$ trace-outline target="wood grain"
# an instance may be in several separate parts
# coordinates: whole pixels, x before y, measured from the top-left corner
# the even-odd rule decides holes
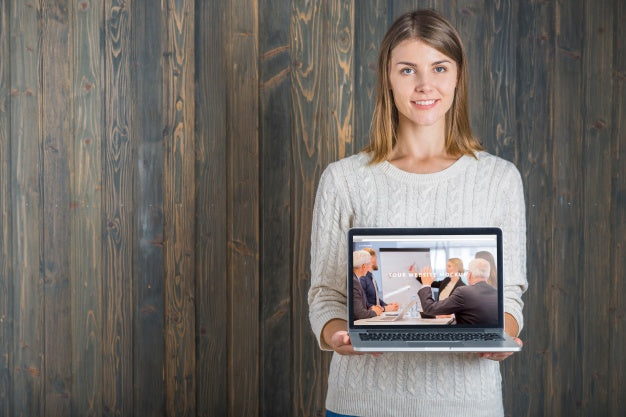
[[[377,0],[368,7],[355,7],[355,13],[354,70],[354,124],[354,150],[361,150],[369,141],[370,126],[376,98],[377,64],[379,46],[387,30],[389,15],[387,1]]]
[[[130,34],[131,16],[124,0],[105,0],[104,5],[104,72],[105,106],[103,162],[103,213],[105,226],[103,240],[103,278],[102,282],[103,328],[102,364],[103,368],[103,411],[108,414],[127,416],[132,415],[132,322],[132,281],[127,277],[132,276],[133,206],[133,153],[130,132],[131,109],[128,94],[130,87]]]
[[[194,120],[195,114],[193,37],[194,33],[193,2],[189,0],[168,0],[164,11],[166,27],[163,32],[164,60],[164,86],[163,103],[165,120],[164,139],[164,167],[165,295],[165,364],[166,414],[187,416],[196,414],[196,387],[195,298],[194,224],[195,204],[194,153],[195,149],[194,132]]]
[[[71,407],[72,415],[97,416],[102,415],[102,355],[103,309],[102,305],[103,249],[102,193],[103,99],[103,80],[100,43],[100,25],[103,20],[103,10],[88,2],[72,3],[70,10],[72,33],[71,42],[72,100],[73,143],[69,166],[72,196],[69,205],[71,216],[71,263],[70,267],[72,332],[71,347],[72,371],[72,390]]]
[[[12,222],[11,209],[12,205],[11,192],[11,147],[10,126],[11,122],[10,101],[10,48],[9,3],[3,0],[0,4],[0,415],[10,416],[11,404],[12,381],[10,364],[12,348],[13,291],[14,284],[12,268]]]
[[[164,29],[161,10],[146,2],[131,2],[132,25],[130,23],[131,59],[129,70],[131,96],[123,99],[131,101],[128,105],[131,116],[130,136],[133,144],[134,156],[130,162],[134,165],[133,207],[135,211],[133,247],[132,296],[132,344],[133,356],[129,368],[133,370],[134,395],[128,406],[133,405],[135,416],[162,416],[165,412],[165,391],[163,377],[165,357],[164,338],[164,308],[163,181],[164,141],[162,129],[164,122],[162,99],[163,90],[162,43],[161,34]]]
[[[548,301],[551,305],[550,326],[553,330],[549,344],[551,361],[546,383],[554,399],[550,401],[545,397],[545,413],[562,415],[579,413],[583,410],[582,397],[584,369],[582,363],[586,354],[585,349],[582,311],[579,307],[583,298],[583,287],[576,284],[587,280],[581,274],[584,260],[577,254],[584,253],[584,243],[581,226],[584,218],[582,179],[581,172],[585,160],[581,140],[572,141],[572,137],[583,137],[583,127],[579,115],[582,108],[584,73],[581,63],[584,41],[583,35],[584,19],[583,1],[556,8],[554,12],[559,17],[556,29],[554,80],[554,91],[570,92],[555,95],[552,118],[554,141],[553,162],[554,194],[556,198],[553,207],[553,252],[555,261],[551,263],[551,286],[553,294]],[[567,320],[558,319],[566,316]]]
[[[290,204],[292,143],[291,138],[291,57],[289,25],[291,8],[288,3],[280,0],[260,0],[259,5],[259,41],[259,133],[260,155],[259,159],[260,209],[260,382],[259,415],[280,416],[294,415],[291,398],[285,392],[292,384],[292,349],[293,343],[291,325],[293,321],[291,293],[291,208]]]
[[[491,77],[491,68],[485,64],[485,57],[487,53],[487,44],[490,39],[488,31],[486,5],[484,1],[471,0],[462,2],[459,6],[460,10],[456,10],[456,28],[461,38],[467,54],[468,84],[468,107],[471,127],[474,134],[485,148],[494,153],[496,133],[488,129],[486,120],[490,117],[491,111],[485,100],[489,90],[489,81]]]
[[[228,153],[227,118],[228,76],[229,70],[226,64],[226,53],[227,25],[226,16],[227,2],[202,2],[197,4],[196,20],[209,23],[196,26],[195,56],[197,64],[196,117],[196,250],[196,278],[197,386],[197,415],[208,417],[220,415],[227,416],[230,405],[228,398],[229,384],[228,347],[229,321],[227,317],[229,306],[228,253],[228,232],[227,165]]]
[[[515,105],[516,97],[515,84],[517,72],[516,49],[511,47],[518,38],[517,30],[518,26],[514,24],[519,15],[518,8],[519,2],[509,0],[497,2],[488,2],[487,10],[489,35],[485,37],[485,55],[483,59],[483,64],[489,75],[486,80],[487,88],[485,92],[484,102],[489,103],[489,107],[484,107],[485,125],[484,143],[490,151],[501,157],[514,162],[519,162],[518,146],[519,142],[516,139],[515,125],[516,111]]]
[[[611,229],[612,237],[610,246],[613,250],[610,256],[612,289],[609,313],[609,326],[608,330],[610,337],[609,364],[615,364],[622,363],[622,366],[609,366],[608,386],[608,415],[621,415],[626,409],[626,396],[622,394],[626,385],[626,369],[622,361],[624,349],[626,345],[626,287],[623,278],[626,267],[626,247],[625,243],[626,229],[626,182],[624,178],[626,171],[626,44],[626,24],[626,2],[615,2],[613,62],[612,82],[613,86],[613,106],[611,143],[612,167],[611,214]]]
[[[41,115],[40,108],[42,97],[40,72],[41,50],[40,11],[36,5],[18,2],[11,5],[11,56],[10,60],[11,92],[11,129],[9,135],[11,143],[11,174],[13,269],[14,277],[20,277],[15,281],[13,310],[12,379],[12,412],[16,415],[42,415],[44,407],[43,356],[44,341],[43,290],[41,269],[42,251],[42,204],[40,168],[42,164]]]
[[[293,329],[293,415],[312,416],[322,413],[326,389],[327,361],[317,345],[316,339],[311,332],[308,317],[307,293],[310,286],[310,232],[315,190],[321,172],[328,162],[324,155],[328,132],[326,107],[327,103],[327,70],[323,62],[328,55],[327,48],[328,36],[321,2],[309,2],[296,0],[292,2],[291,30],[291,46],[294,67],[291,80],[293,157],[292,217],[293,237],[292,295],[294,320]]]
[[[69,49],[70,45],[68,2],[64,0],[46,2],[42,4],[42,101],[41,114],[43,118],[43,164],[42,168],[43,220],[44,318],[44,409],[46,415],[70,415],[71,403],[71,355],[64,352],[71,337],[70,234],[70,220],[68,206],[71,194],[69,168],[70,155],[73,150],[70,87],[71,74]]]
[[[611,1],[585,2],[584,14],[585,18],[585,38],[582,60],[583,71],[586,76],[584,85],[583,106],[585,113],[583,120],[583,152],[582,179],[584,220],[581,224],[584,256],[579,280],[583,291],[582,301],[585,306],[585,313],[582,318],[583,333],[582,338],[586,341],[582,364],[583,395],[582,399],[583,413],[609,415],[609,368],[614,366],[609,360],[611,334],[602,326],[598,326],[598,322],[610,323],[610,302],[612,295],[619,288],[612,288],[610,281],[611,274],[609,237],[613,231],[610,224],[612,200],[611,187],[612,178],[611,137],[613,121],[613,83],[608,81],[613,77],[613,18],[614,8]],[[597,277],[606,285],[599,285],[588,277]]]
[[[260,283],[259,274],[259,152],[258,39],[258,2],[254,0],[231,1],[228,12],[230,25],[227,42],[230,50],[228,62],[230,69],[228,80],[229,92],[227,102],[229,118],[228,125],[228,212],[227,219],[229,232],[228,241],[229,279],[230,289],[229,376],[234,383],[229,386],[229,398],[231,405],[230,416],[250,415],[257,412],[259,405],[259,287]]]
[[[524,328],[520,336],[525,344],[523,351],[503,363],[505,411],[513,415],[527,415],[550,413],[542,408],[547,404],[543,398],[532,395],[533,390],[549,390],[548,381],[552,356],[550,350],[550,337],[553,323],[546,325],[546,317],[551,317],[549,307],[553,300],[555,285],[562,285],[562,280],[552,274],[546,274],[554,259],[552,243],[552,213],[554,201],[546,190],[553,189],[552,178],[552,141],[545,139],[552,136],[554,127],[548,117],[536,117],[536,114],[550,114],[550,98],[549,57],[553,55],[551,7],[540,2],[526,2],[519,5],[516,36],[519,43],[515,57],[517,63],[513,81],[500,86],[503,91],[492,93],[510,96],[514,101],[500,102],[504,106],[499,110],[506,113],[511,107],[512,124],[507,126],[515,129],[513,143],[507,145],[498,141],[492,141],[490,151],[503,151],[517,158],[516,164],[522,176],[525,191],[527,226],[527,268],[528,290],[523,299],[526,304],[524,311]],[[496,78],[501,69],[499,65],[491,70]],[[546,66],[537,66],[536,62],[544,62]],[[496,138],[497,131],[492,131],[492,137]],[[504,114],[495,117],[510,117]],[[498,129],[490,123],[491,129]]]

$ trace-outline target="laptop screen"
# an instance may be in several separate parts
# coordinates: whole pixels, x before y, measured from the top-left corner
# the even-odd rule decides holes
[[[433,228],[425,229],[353,228],[348,233],[348,301],[349,323],[351,328],[379,328],[383,327],[406,328],[427,326],[439,328],[444,327],[503,328],[502,275],[502,238],[500,228]],[[353,262],[362,263],[365,255],[354,252],[364,250],[373,255],[370,263],[354,268]],[[473,263],[475,271],[469,280],[468,267],[473,259],[482,259]],[[370,306],[386,304],[385,311],[379,314]],[[423,287],[432,281],[430,289]]]

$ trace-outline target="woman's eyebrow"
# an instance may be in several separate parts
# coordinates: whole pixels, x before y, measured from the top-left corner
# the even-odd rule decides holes
[[[415,67],[418,66],[414,63],[413,63],[406,61],[401,61],[399,62],[398,62],[394,65],[402,65]],[[439,61],[434,62],[430,65],[433,66],[440,65],[446,63],[451,63],[451,61],[449,60],[441,60]]]

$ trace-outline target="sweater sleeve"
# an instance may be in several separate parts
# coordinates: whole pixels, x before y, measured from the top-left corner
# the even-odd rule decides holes
[[[316,196],[313,212],[311,235],[311,286],[308,294],[309,316],[312,329],[317,338],[321,348],[325,350],[332,350],[323,341],[321,333],[326,323],[333,319],[340,319],[347,320],[347,231],[350,225],[350,212],[347,202],[346,193],[339,184],[333,172],[332,164],[322,173]]]
[[[526,291],[528,284],[526,276],[526,231],[525,206],[522,181],[518,170],[511,163],[502,182],[502,188],[499,194],[503,200],[500,224],[503,234],[503,252],[504,310],[515,318],[521,331],[523,327],[523,316],[522,312],[523,304],[521,296]]]

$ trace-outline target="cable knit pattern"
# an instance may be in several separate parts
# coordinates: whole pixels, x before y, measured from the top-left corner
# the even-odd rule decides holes
[[[311,257],[311,286],[308,299],[310,323],[322,349],[330,349],[321,339],[321,331],[328,321],[335,318],[346,319],[347,259],[347,230],[351,227],[500,227],[503,231],[503,266],[505,310],[516,318],[521,330],[523,323],[521,294],[527,289],[526,260],[525,209],[521,177],[514,164],[484,152],[479,152],[476,159],[465,155],[445,170],[431,174],[413,174],[400,170],[388,162],[368,166],[369,155],[358,154],[330,164],[322,174],[317,192],[313,215]],[[336,412],[361,416],[503,416],[500,372],[498,362],[478,358],[476,354],[432,353],[386,353],[379,356],[333,356],[329,376],[326,407]]]

